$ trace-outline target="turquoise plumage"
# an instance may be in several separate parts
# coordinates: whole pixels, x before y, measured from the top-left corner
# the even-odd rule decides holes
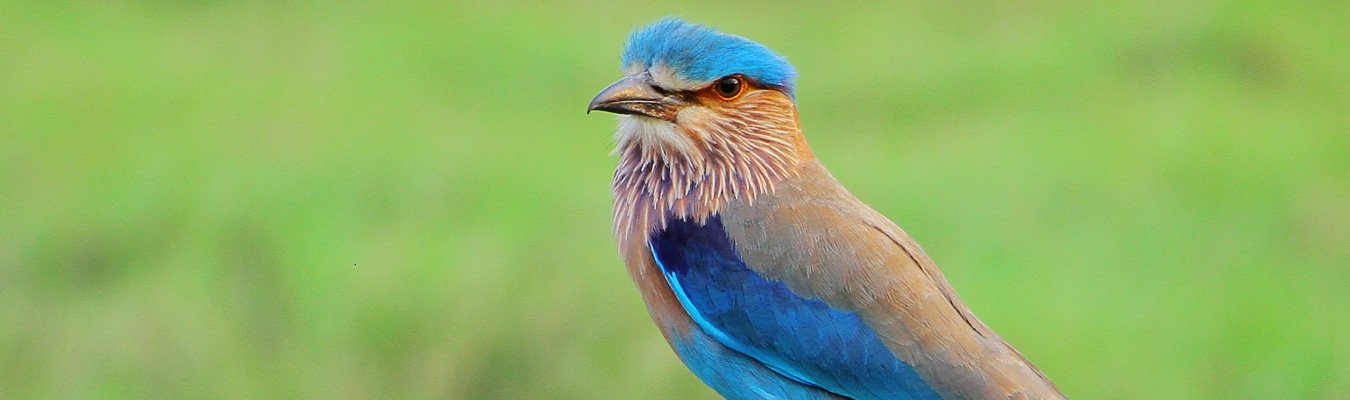
[[[626,76],[597,95],[587,109],[621,113],[618,137],[619,164],[613,180],[615,229],[621,253],[657,325],[691,372],[728,399],[1049,399],[1065,397],[1048,378],[970,313],[923,251],[899,227],[849,194],[816,160],[799,129],[794,93],[795,72],[782,56],[753,41],[675,19],[664,19],[631,34],[621,62]]]

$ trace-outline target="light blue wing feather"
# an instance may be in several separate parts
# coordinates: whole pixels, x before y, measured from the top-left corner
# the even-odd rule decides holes
[[[703,224],[682,220],[673,221],[648,241],[654,258],[680,302],[701,330],[718,343],[750,358],[790,380],[852,399],[940,399],[935,391],[924,382],[910,366],[893,355],[856,313],[833,308],[819,300],[798,296],[783,283],[766,279],[744,263],[726,234],[719,218],[713,217]]]

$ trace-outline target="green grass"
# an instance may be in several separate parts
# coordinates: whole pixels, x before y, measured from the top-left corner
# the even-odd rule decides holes
[[[1071,397],[1087,399],[1350,398],[1350,88],[1347,3],[1125,2],[1088,7],[1035,4],[878,5],[867,8],[801,4],[769,7],[708,1],[681,8],[622,5],[450,5],[277,2],[2,3],[0,9],[0,388],[4,398],[133,399],[232,398],[506,398],[715,399],[677,360],[653,328],[612,247],[608,190],[614,117],[581,113],[593,94],[618,77],[617,56],[626,31],[663,15],[677,14],[761,41],[784,54],[798,67],[801,118],[817,154],[852,191],[898,222],[922,243],[978,314],[1051,376]]]

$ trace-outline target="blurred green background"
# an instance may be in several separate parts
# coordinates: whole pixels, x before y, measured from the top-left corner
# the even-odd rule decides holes
[[[678,361],[653,327],[615,252],[609,224],[613,116],[582,113],[593,94],[620,76],[616,60],[627,31],[663,15],[679,15],[760,41],[786,55],[798,67],[801,120],[818,155],[853,192],[898,222],[921,242],[977,313],[1050,375],[1072,397],[1086,399],[1350,399],[1350,25],[1350,2],[1101,2],[1089,7],[1037,2],[860,5],[685,2],[678,7],[628,4],[457,4],[258,1],[46,2],[0,1],[0,397],[87,399],[284,398],[335,399],[666,399],[715,398]]]

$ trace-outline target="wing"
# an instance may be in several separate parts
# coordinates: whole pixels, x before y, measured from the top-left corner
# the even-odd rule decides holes
[[[746,265],[728,237],[719,218],[714,217],[702,224],[685,220],[673,221],[649,241],[653,257],[685,310],[707,335],[724,346],[747,356],[789,379],[852,399],[939,399],[938,394],[922,380],[913,368],[895,356],[856,313],[832,307],[821,300],[799,296],[781,282],[768,279]]]
[[[724,231],[738,247],[738,257],[753,271],[773,282],[782,282],[795,293],[820,300],[836,308],[855,312],[889,350],[914,370],[936,393],[949,398],[1064,398],[1062,394],[1043,374],[975,317],[955,293],[935,265],[899,227],[845,191],[817,162],[804,167],[801,178],[781,183],[774,193],[756,199],[753,205],[742,201],[723,210]]]

